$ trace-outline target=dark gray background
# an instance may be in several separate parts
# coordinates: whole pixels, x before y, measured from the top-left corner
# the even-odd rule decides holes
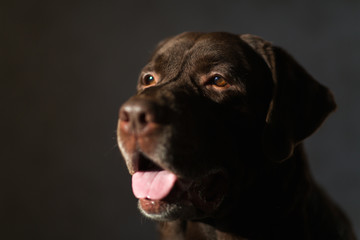
[[[64,1],[31,0],[27,1],[0,1],[1,76],[0,101],[1,126],[0,179],[0,239],[148,239],[155,239],[156,234],[152,223],[139,215],[130,186],[130,179],[116,145],[115,132],[119,105],[134,93],[138,73],[157,42],[165,37],[185,31],[229,31],[235,33],[251,33],[259,35],[286,49],[318,80],[331,88],[334,93],[339,107],[337,112],[331,116],[319,131],[306,142],[308,154],[315,177],[350,216],[358,235],[360,234],[360,93],[360,58],[360,2],[355,0],[289,1],[282,0],[216,1],[152,1],[148,0],[116,1],[101,1],[75,0],[68,3]]]

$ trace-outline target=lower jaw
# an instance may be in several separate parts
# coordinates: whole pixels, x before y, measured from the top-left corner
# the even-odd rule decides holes
[[[163,201],[159,200],[143,199],[139,199],[139,208],[143,211],[144,211],[148,214],[160,214],[164,212],[169,204]]]
[[[174,187],[171,191],[169,195],[163,199],[159,200],[154,200],[146,198],[142,198],[138,200],[138,207],[143,214],[148,217],[152,219],[159,220],[173,220],[177,219],[183,215],[183,211],[187,211],[187,209],[191,209],[193,208],[192,204],[189,200],[187,191],[184,190],[182,185],[178,181]]]
[[[143,215],[151,219],[161,221],[168,221],[175,220],[180,218],[181,212],[182,206],[181,208],[179,204],[164,202],[166,201],[156,200],[157,201],[146,199],[139,199],[138,206]]]

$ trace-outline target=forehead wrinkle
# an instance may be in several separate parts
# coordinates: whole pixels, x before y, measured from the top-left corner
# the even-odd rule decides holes
[[[161,48],[156,52],[152,60],[154,70],[164,76],[162,78],[170,79],[174,79],[182,72],[187,61],[187,56],[189,51],[195,43],[195,39],[175,39],[167,43]]]
[[[199,53],[195,55],[195,60],[197,58],[204,59],[211,63],[217,64],[221,64],[244,65],[243,56],[242,52],[234,48],[230,48],[227,46],[225,46],[221,48],[212,48],[209,50],[203,50],[203,52],[199,52]]]
[[[210,38],[202,38],[197,41],[189,51],[191,55],[190,61],[192,61],[191,65],[197,62],[202,62],[207,63],[210,65],[223,64],[221,63],[232,65],[236,67],[243,68],[248,68],[248,63],[244,59],[244,53],[242,49],[241,43],[239,39],[232,39],[228,40],[223,38],[211,36]]]

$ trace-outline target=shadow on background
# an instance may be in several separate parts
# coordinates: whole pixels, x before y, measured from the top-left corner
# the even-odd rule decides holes
[[[1,1],[0,6],[1,25],[0,92],[1,133],[0,202],[0,239],[155,239],[156,235],[153,223],[140,216],[136,208],[136,201],[131,193],[130,180],[116,145],[116,129],[118,109],[122,102],[134,93],[138,73],[156,44],[160,39],[185,31],[229,31],[235,33],[254,33],[287,49],[318,80],[332,89],[340,108],[307,143],[308,154],[315,177],[350,216],[358,235],[360,235],[360,145],[359,77],[360,29],[360,1],[354,1],[281,1],[258,0],[254,1],[146,1],[95,1],[75,0],[68,4],[61,1],[34,0],[30,1]]]

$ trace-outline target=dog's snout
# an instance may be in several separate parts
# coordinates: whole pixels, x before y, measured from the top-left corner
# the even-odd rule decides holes
[[[121,129],[129,133],[139,134],[142,133],[149,127],[150,123],[154,123],[156,120],[156,113],[154,107],[152,103],[144,99],[131,99],[123,105],[120,109],[119,118],[121,125]]]

